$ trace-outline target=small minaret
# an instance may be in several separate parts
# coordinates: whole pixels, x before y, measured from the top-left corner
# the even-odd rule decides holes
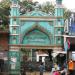
[[[11,0],[11,4],[10,8],[11,6],[10,15],[10,36],[11,34],[10,38],[11,42],[10,40],[10,44],[18,44],[19,42],[19,21],[20,23],[19,18],[16,17],[19,17],[20,14],[19,9],[19,0]]]
[[[13,16],[19,16],[19,0],[11,0],[11,4],[10,9],[11,7],[10,15]]]
[[[56,4],[61,5],[62,4],[62,0],[56,0]]]
[[[9,75],[20,75],[20,51],[18,47],[19,41],[20,29],[19,31],[20,25],[19,21],[20,23],[18,16],[19,18],[20,13],[19,12],[19,0],[10,0],[11,2],[10,9],[11,7],[10,13],[10,17],[9,15],[10,21],[9,30],[10,28],[9,32],[10,31],[9,46],[10,46],[9,49],[8,55],[9,61],[9,66],[10,64],[9,69]]]
[[[55,17],[56,19],[54,27],[55,25],[55,35],[56,37],[55,38],[56,44],[61,45],[63,45],[63,37],[62,36],[64,32],[64,17],[63,19],[64,12],[64,8],[62,4],[62,0],[56,0],[55,13]]]
[[[62,0],[56,0],[55,12],[55,16],[59,17],[62,16],[63,18],[63,13],[64,11],[62,3]]]

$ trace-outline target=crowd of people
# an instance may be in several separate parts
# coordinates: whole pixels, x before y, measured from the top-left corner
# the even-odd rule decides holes
[[[55,63],[53,68],[52,69],[52,75],[75,75],[75,69],[74,71],[75,67],[74,64],[75,66],[75,62],[71,59],[69,59],[66,65],[65,62],[60,69],[60,66]]]
[[[67,75],[67,69],[63,63],[63,66],[61,67],[55,63],[54,62],[54,67],[52,69],[52,75]]]
[[[67,67],[66,69],[65,64],[63,64],[62,68],[58,65],[55,63],[54,62],[53,67],[51,73],[51,75],[67,75]],[[43,73],[45,70],[45,66],[43,64],[42,62],[40,66],[39,65],[40,75],[43,75]]]
[[[55,63],[53,64],[52,69],[50,72],[51,75],[75,75],[74,64],[74,62],[72,60],[72,59],[68,61],[68,63],[61,64],[63,65],[61,67],[59,64]],[[45,65],[42,63],[41,62],[38,66],[39,70],[38,70],[40,73],[40,75],[44,75],[43,74],[45,71]],[[31,66],[33,65],[29,65]],[[25,75],[24,73],[23,75]],[[26,67],[26,66],[25,65],[25,67]],[[32,68],[33,67],[31,67],[31,68]],[[35,71],[35,68],[34,69]],[[24,70],[24,72],[25,72],[25,71]]]

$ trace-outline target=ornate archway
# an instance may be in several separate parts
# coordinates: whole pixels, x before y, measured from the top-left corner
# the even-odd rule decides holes
[[[33,26],[27,30],[26,31],[22,36],[22,39],[21,44],[28,45],[46,45],[44,46],[49,45],[50,45],[52,41],[51,37],[52,38],[51,32],[50,34],[45,28],[40,26],[41,25],[36,25],[34,26]]]

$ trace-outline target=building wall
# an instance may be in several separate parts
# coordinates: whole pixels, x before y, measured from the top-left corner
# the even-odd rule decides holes
[[[8,33],[0,33],[0,50],[8,50]]]

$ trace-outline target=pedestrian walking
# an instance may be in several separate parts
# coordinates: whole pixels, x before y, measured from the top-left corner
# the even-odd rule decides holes
[[[43,64],[42,62],[40,66],[39,65],[40,75],[43,75],[43,73],[45,70],[45,66]]]

